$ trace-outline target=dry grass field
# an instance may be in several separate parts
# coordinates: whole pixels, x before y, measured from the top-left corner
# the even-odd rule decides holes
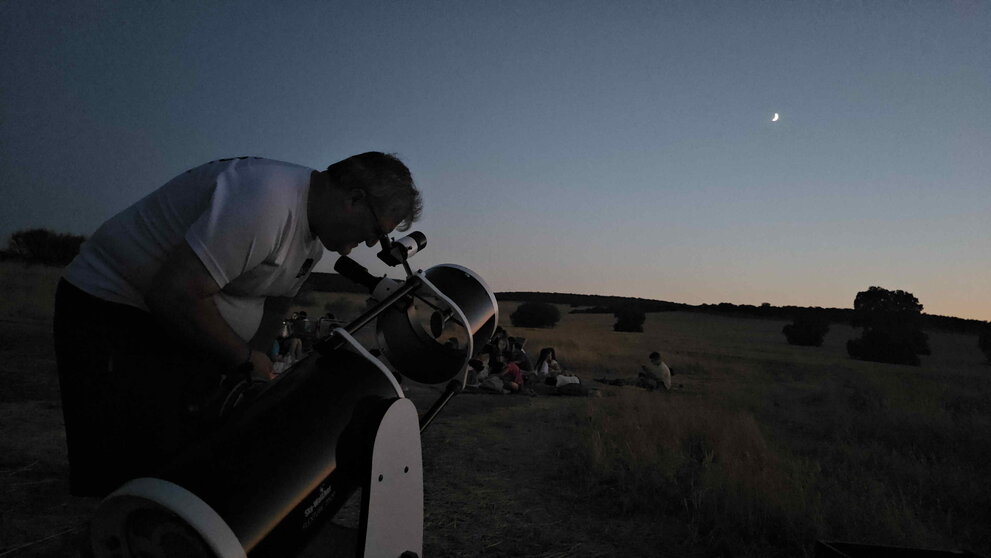
[[[589,490],[615,505],[614,513],[641,520],[650,515],[676,536],[664,544],[687,544],[683,552],[704,555],[799,555],[809,551],[809,542],[818,538],[920,547],[965,548],[987,554],[991,548],[991,482],[987,477],[991,445],[991,370],[976,345],[976,336],[930,332],[933,354],[919,368],[855,361],[846,356],[845,343],[856,330],[834,324],[822,348],[787,346],[779,322],[677,312],[649,314],[642,334],[609,332],[612,316],[565,315],[557,329],[512,331],[528,337],[528,347],[556,346],[564,364],[586,378],[634,374],[633,366],[651,350],[659,350],[675,371],[676,392],[656,395],[624,387],[617,396],[588,401],[581,436],[579,464]]]
[[[562,364],[598,390],[595,397],[459,395],[423,435],[426,512],[425,556],[809,556],[816,538],[918,547],[961,548],[991,556],[991,371],[972,336],[929,331],[933,353],[918,368],[851,361],[844,348],[854,329],[834,323],[822,348],[787,346],[779,322],[680,312],[649,314],[642,334],[611,332],[612,315],[564,314],[559,325],[551,329],[512,328],[508,319],[515,303],[500,306],[501,321],[513,335],[525,336],[532,356],[543,346],[555,346]],[[0,263],[0,458],[0,558],[30,556],[74,556],[74,538],[97,501],[68,496],[58,389],[50,338],[51,297],[58,270]],[[660,393],[594,383],[593,378],[632,377],[651,350],[659,350],[674,370],[675,391]],[[318,315],[330,308],[342,317],[363,307],[363,296],[314,293],[303,307]],[[413,385],[409,393],[422,411],[440,389]]]

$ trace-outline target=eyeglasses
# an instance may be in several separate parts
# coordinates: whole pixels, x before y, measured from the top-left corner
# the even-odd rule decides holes
[[[391,241],[385,232],[381,229],[381,222],[370,200],[370,196],[365,192],[364,200],[372,215],[374,222],[374,226],[376,234],[379,238],[379,242],[383,250],[388,248],[391,242]]]

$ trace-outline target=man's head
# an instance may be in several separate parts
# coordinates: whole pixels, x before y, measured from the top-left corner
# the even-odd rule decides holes
[[[422,200],[407,167],[394,156],[378,152],[368,152],[334,163],[324,172],[315,174],[310,193],[308,211],[312,231],[329,250],[345,255],[363,242],[370,247],[375,245],[381,236],[395,230],[406,231],[419,217],[422,210]]]
[[[658,362],[662,359],[660,353],[655,351],[655,352],[650,353],[649,358],[651,362]]]

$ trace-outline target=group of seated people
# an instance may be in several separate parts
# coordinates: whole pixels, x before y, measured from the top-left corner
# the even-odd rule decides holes
[[[556,350],[551,347],[542,348],[535,364],[531,362],[523,347],[525,341],[508,335],[504,329],[499,327],[489,343],[483,347],[478,357],[470,360],[466,385],[481,391],[496,393],[524,393],[532,395],[551,392],[562,394],[586,395],[587,391],[577,376],[564,371],[557,359]]]
[[[273,362],[274,369],[277,374],[286,370],[312,350],[315,342],[327,336],[333,328],[338,326],[341,322],[330,312],[318,319],[315,323],[308,316],[307,311],[293,312],[288,319],[284,320],[279,334],[274,342],[269,355]]]
[[[535,362],[531,361],[524,348],[526,339],[509,336],[505,329],[497,327],[494,335],[477,356],[469,361],[466,385],[470,390],[502,394],[521,393],[528,394],[589,395],[589,390],[575,374],[565,371],[558,360],[554,347],[542,347]],[[305,311],[299,311],[284,320],[280,334],[274,343],[270,353],[276,373],[284,372],[312,350],[314,342],[328,335],[340,323],[331,312],[322,317],[314,324]],[[657,352],[650,354],[650,364],[642,366],[637,380],[614,380],[596,379],[600,382],[617,385],[634,384],[651,390],[661,388],[670,389],[671,373]],[[454,350],[459,349],[457,338],[451,338],[443,345]]]

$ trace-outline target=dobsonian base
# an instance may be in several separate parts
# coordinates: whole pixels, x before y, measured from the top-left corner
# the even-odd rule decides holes
[[[417,411],[411,400],[403,398],[393,402],[384,415],[375,436],[370,470],[362,490],[362,507],[358,538],[360,547],[355,556],[366,558],[408,558],[422,555],[423,533],[423,479],[421,445]]]
[[[357,530],[340,526],[328,521],[298,553],[293,553],[296,558],[417,558],[422,554],[423,534],[423,484],[422,455],[418,414],[410,399],[400,398],[390,402],[377,426],[366,430],[374,437],[359,445],[372,450],[358,476],[361,480],[361,508]],[[108,497],[98,511],[94,525],[94,549],[97,556],[117,557],[146,555],[192,558],[245,558],[246,552],[225,521],[196,495],[177,485],[160,479],[144,478],[129,482]]]
[[[346,516],[355,517],[345,512],[345,525],[329,521],[319,530],[296,558],[415,558],[422,555],[423,530],[423,477],[420,433],[416,409],[409,399],[397,399],[390,404],[379,423],[371,443],[370,467],[361,473],[360,508],[357,519],[357,529],[347,526]]]

